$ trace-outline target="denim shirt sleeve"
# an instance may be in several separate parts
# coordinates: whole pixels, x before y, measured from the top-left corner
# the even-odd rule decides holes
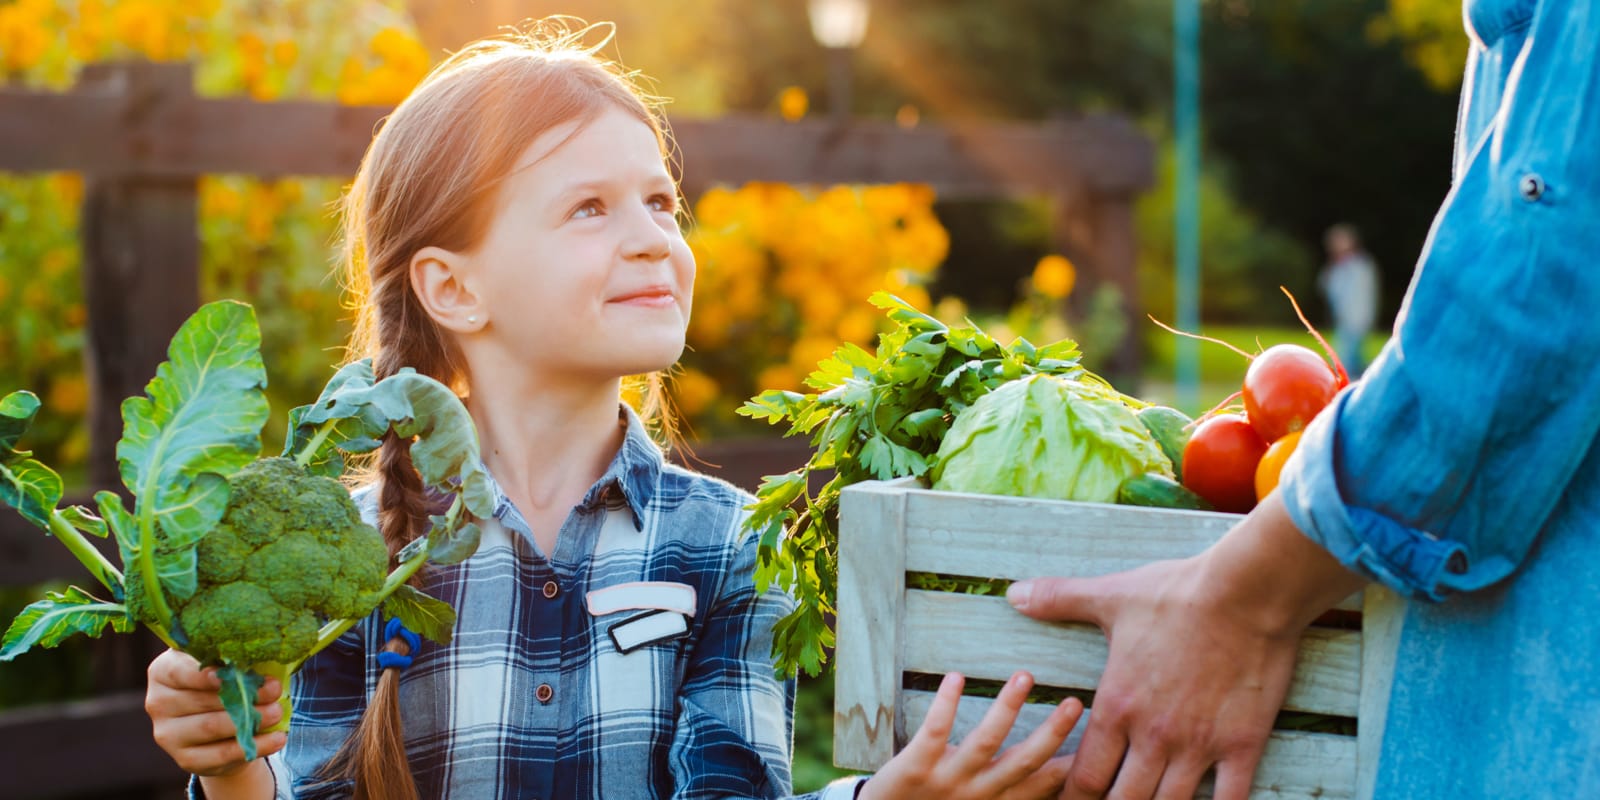
[[[1600,432],[1600,54],[1600,0],[1542,1],[1505,55],[1511,65],[1493,94],[1473,97],[1474,70],[1482,64],[1477,44],[1469,65],[1462,120],[1482,119],[1482,130],[1458,132],[1463,155],[1457,181],[1436,218],[1392,339],[1363,380],[1344,392],[1309,426],[1280,483],[1293,523],[1349,567],[1413,597],[1441,600],[1452,592],[1477,590],[1507,577],[1526,556]],[[1490,114],[1466,104],[1495,103]]]

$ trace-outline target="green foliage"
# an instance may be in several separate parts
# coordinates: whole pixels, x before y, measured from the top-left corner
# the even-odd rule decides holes
[[[772,424],[788,423],[786,436],[809,435],[815,450],[806,465],[787,474],[765,477],[747,527],[761,538],[756,580],[761,589],[775,582],[797,598],[797,608],[776,626],[774,652],[779,670],[790,675],[801,669],[816,676],[822,669],[834,636],[827,618],[833,613],[837,579],[837,505],[842,487],[865,480],[927,475],[933,457],[956,415],[1001,384],[1025,375],[1042,373],[1092,380],[1079,364],[1078,347],[1068,339],[1039,348],[1024,339],[1004,347],[975,325],[951,327],[881,291],[871,299],[897,326],[881,337],[876,353],[845,344],[805,380],[814,393],[768,391],[747,402],[740,414]],[[810,474],[832,469],[835,475],[814,494],[807,492]]]

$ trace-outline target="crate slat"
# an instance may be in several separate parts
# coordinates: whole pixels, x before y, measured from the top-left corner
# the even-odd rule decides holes
[[[1108,574],[1132,569],[1156,560],[1187,557],[1204,551],[1243,517],[1235,514],[1017,498],[924,490],[911,480],[883,484],[906,492],[906,568],[911,571],[1001,578],[1013,580],[1055,576],[1078,577]],[[1359,593],[1336,606],[1340,609],[1358,611],[1362,608]]]
[[[1302,732],[1280,731],[1272,734],[1255,776],[1251,800],[1336,800],[1355,797],[1357,746],[1354,737]],[[958,707],[952,740],[957,742],[975,727],[994,701],[990,698],[964,697]],[[1007,747],[1017,744],[1042,723],[1053,709],[1048,704],[1026,704],[1006,741]],[[935,695],[928,691],[906,690],[903,702],[908,731],[913,734],[925,718]],[[1062,748],[1063,753],[1075,752],[1089,716],[1085,714]],[[1211,797],[1212,783],[1208,775],[1196,797]]]
[[[834,749],[840,767],[871,770],[888,761],[893,754],[897,728],[903,729],[904,715],[897,711],[897,693],[901,685],[900,653],[896,647],[904,610],[904,493],[864,490],[841,498],[841,513],[872,527],[874,536],[856,536],[840,540],[839,604],[852,610],[837,618]],[[884,575],[899,576],[899,580],[884,580]]]
[[[904,641],[904,670],[936,674],[957,670],[974,679],[1005,680],[1017,669],[1028,669],[1042,685],[1092,690],[1104,669],[1108,649],[1103,634],[1093,625],[1046,623],[1022,616],[1002,598],[908,589],[905,602]],[[1359,631],[1311,628],[1303,638],[1294,677],[1285,702],[1286,709],[1356,718],[1360,702],[1361,642]]]

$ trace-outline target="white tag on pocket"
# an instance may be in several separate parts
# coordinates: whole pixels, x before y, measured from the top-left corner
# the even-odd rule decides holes
[[[688,584],[664,581],[623,583],[591,591],[586,596],[586,607],[591,616],[601,616],[627,610],[651,610],[670,611],[691,617],[695,615],[697,594],[694,587]]]
[[[674,611],[657,611],[640,614],[612,625],[607,630],[619,653],[626,654],[644,646],[677,639],[686,636],[689,630],[688,619],[684,614]]]

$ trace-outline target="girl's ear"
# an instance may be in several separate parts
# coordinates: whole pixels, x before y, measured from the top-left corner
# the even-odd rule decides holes
[[[488,319],[482,299],[473,289],[466,270],[468,262],[463,255],[430,245],[416,252],[410,263],[410,276],[412,285],[420,303],[434,321],[448,330],[460,333],[480,331]]]

